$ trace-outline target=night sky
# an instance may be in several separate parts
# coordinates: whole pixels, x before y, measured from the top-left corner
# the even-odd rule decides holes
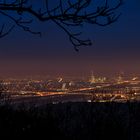
[[[21,29],[17,28],[4,38],[0,39],[0,77],[15,77],[34,76],[38,75],[65,76],[89,76],[92,70],[96,75],[113,75],[117,74],[122,71],[127,74],[140,74],[140,0],[125,0],[125,2],[119,10],[122,14],[118,21],[109,26],[105,27],[101,27],[94,25],[86,25],[84,29],[84,35],[92,40],[93,45],[89,47],[81,47],[78,54],[74,49],[72,45],[69,41],[68,36],[60,29],[55,25],[51,23],[39,23],[34,27],[40,30],[43,34],[41,38],[23,31]]]

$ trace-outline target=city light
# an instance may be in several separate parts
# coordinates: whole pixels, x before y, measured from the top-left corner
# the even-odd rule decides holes
[[[45,99],[46,101],[47,102],[51,103],[50,102],[54,103],[59,102],[77,101],[84,102],[123,102],[140,100],[140,82],[139,77],[129,77],[117,76],[114,78],[103,77],[99,76],[94,76],[92,73],[91,77],[85,77],[84,81],[81,77],[81,79],[63,78],[56,78],[40,80],[26,79],[6,79],[1,81],[2,92],[7,95],[11,98],[13,102],[18,100],[19,98],[22,102],[24,100],[28,101],[29,98],[36,98],[43,97],[40,99]]]

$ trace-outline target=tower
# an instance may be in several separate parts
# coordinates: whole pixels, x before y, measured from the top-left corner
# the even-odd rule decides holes
[[[94,75],[93,74],[93,70],[91,73],[90,83],[92,84],[96,82],[96,79]]]

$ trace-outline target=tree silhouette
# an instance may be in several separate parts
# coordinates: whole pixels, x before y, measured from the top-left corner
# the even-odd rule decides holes
[[[52,0],[40,0],[38,5],[33,3],[36,1],[28,0],[4,0],[0,2],[0,16],[4,16],[4,18],[8,18],[12,23],[10,27],[7,27],[6,24],[1,21],[1,25],[0,36],[1,38],[7,35],[16,27],[18,27],[25,31],[30,33],[40,35],[41,37],[41,32],[36,31],[32,30],[31,25],[32,22],[38,20],[41,22],[47,22],[52,21],[68,35],[70,41],[73,45],[76,51],[78,51],[79,46],[87,46],[92,44],[90,39],[81,39],[81,33],[82,33],[80,29],[85,23],[94,24],[100,26],[105,26],[110,24],[114,22],[119,18],[120,14],[116,14],[116,10],[121,6],[123,1],[121,0],[100,0],[103,1],[99,4],[98,4],[93,0],[56,0],[54,5],[51,1]],[[74,30],[78,29],[78,31],[77,32]]]
[[[11,100],[11,95],[5,92],[6,89],[4,85],[4,81],[2,80],[0,80],[0,105],[6,105],[10,104]]]
[[[4,105],[2,104],[6,103],[6,101],[8,98],[7,94],[6,96],[4,89],[5,90],[3,85],[3,81],[1,79],[0,84],[0,105]]]

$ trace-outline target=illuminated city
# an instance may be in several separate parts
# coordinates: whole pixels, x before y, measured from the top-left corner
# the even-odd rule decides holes
[[[116,102],[139,101],[140,99],[140,80],[138,76],[132,77],[134,76],[125,77],[127,76],[121,75],[117,76],[113,78],[101,77],[95,76],[92,72],[91,76],[83,78],[78,78],[76,79],[68,77],[62,78],[64,77],[52,78],[47,78],[42,80],[32,79],[21,79],[23,80],[15,79],[6,79],[1,82],[1,85],[3,94],[6,94],[10,98],[13,103],[23,102],[32,102],[33,100],[37,102],[43,100],[45,104],[46,103],[54,103],[54,104],[62,102],[112,102]]]
[[[0,139],[4,140],[19,139],[31,139],[35,138],[53,140],[140,140],[140,0],[0,0]]]

